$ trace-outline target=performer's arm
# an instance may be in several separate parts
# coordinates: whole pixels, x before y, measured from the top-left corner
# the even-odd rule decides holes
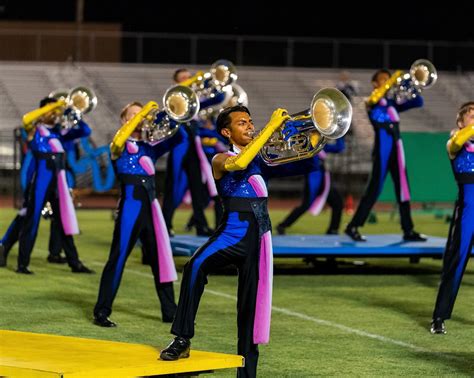
[[[461,149],[463,146],[469,139],[474,138],[474,124],[466,127],[455,132],[447,142],[447,148],[450,159],[454,159],[456,155]]]
[[[91,135],[91,129],[88,124],[81,119],[82,120],[79,120],[77,125],[69,130],[66,134],[62,135],[62,139],[65,141],[70,141],[79,138],[87,137]]]
[[[186,136],[183,125],[178,124],[174,127],[178,127],[178,129],[174,135],[154,145],[153,146],[153,154],[155,159],[157,159],[174,148],[177,145],[183,141]]]
[[[400,104],[395,104],[395,107],[397,111],[402,112],[413,108],[422,107],[424,103],[423,97],[421,95],[417,94],[415,97]]]
[[[117,159],[121,154],[124,148],[126,142],[136,128],[142,121],[148,112],[153,108],[158,107],[157,102],[150,101],[145,105],[141,111],[137,113],[134,117],[125,123],[116,133],[110,146],[111,156],[113,160]]]
[[[337,153],[342,152],[345,148],[345,144],[344,137],[342,137],[337,139],[336,138],[336,143],[331,144],[327,143],[324,147],[324,151],[330,153]]]

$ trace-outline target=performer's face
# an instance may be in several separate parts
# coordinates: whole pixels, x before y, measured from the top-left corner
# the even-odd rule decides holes
[[[372,83],[374,87],[375,88],[379,88],[381,87],[389,80],[390,76],[389,74],[384,72],[380,72]]]
[[[461,129],[470,125],[474,125],[474,106],[473,106],[469,108],[469,111],[464,114],[462,118],[461,122],[458,122],[458,125],[460,129]]]
[[[176,83],[180,83],[187,80],[192,77],[191,73],[188,71],[181,71],[183,72],[179,72],[175,79]]]
[[[130,120],[139,112],[142,110],[142,107],[137,105],[131,105],[127,110],[125,114],[122,118],[121,120],[123,125]],[[140,139],[141,137],[141,128],[139,124],[132,134],[132,137],[136,139]]]
[[[43,123],[49,126],[55,126],[57,122],[58,123],[61,112],[57,109],[56,109],[46,113],[43,117]]]
[[[231,140],[231,142],[239,146],[245,146],[251,142],[253,138],[255,130],[253,122],[249,114],[245,112],[234,112],[230,114],[231,120],[230,128],[225,128],[221,131],[223,135]]]

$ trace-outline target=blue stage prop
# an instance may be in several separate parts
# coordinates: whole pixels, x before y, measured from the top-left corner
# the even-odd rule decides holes
[[[428,236],[428,242],[404,242],[400,234],[385,234],[383,235],[367,235],[367,242],[356,242],[344,235],[295,235],[273,236],[273,253],[275,257],[398,257],[412,256],[427,257],[442,257],[446,242],[446,238]],[[195,250],[205,243],[208,238],[189,235],[177,235],[170,239],[174,256],[191,256]]]

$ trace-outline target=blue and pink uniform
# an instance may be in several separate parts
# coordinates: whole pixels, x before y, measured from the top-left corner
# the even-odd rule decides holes
[[[448,238],[443,258],[443,265],[440,285],[433,315],[433,319],[450,319],[463,275],[471,253],[474,239],[474,142],[467,142],[452,161],[452,167],[459,190],[449,231]]]
[[[72,236],[79,233],[76,215],[66,179],[65,158],[63,143],[90,135],[91,131],[88,125],[82,119],[76,128],[63,130],[58,126],[52,127],[42,124],[37,124],[33,139],[28,143],[34,157],[34,173],[28,193],[26,216],[19,238],[19,248],[18,267],[25,267],[29,265],[30,257],[36,238],[42,209],[47,201],[51,203],[53,215],[56,219],[63,246],[65,250],[69,265],[73,268],[81,265]]]
[[[181,285],[180,300],[171,332],[177,336],[192,338],[194,334],[194,322],[208,274],[218,268],[232,264],[236,265],[239,271],[238,296],[238,354],[245,356],[245,368],[239,369],[239,374],[250,377],[255,376],[258,357],[258,345],[269,341],[272,290],[272,273],[273,269],[272,254],[271,225],[267,207],[268,192],[266,182],[272,177],[302,174],[317,169],[314,159],[272,167],[267,166],[258,154],[245,170],[228,172],[220,179],[216,181],[217,188],[224,204],[224,215],[218,228],[206,243],[197,250],[185,267]],[[236,154],[229,150],[228,155]],[[235,145],[232,149],[237,152]]]
[[[400,134],[399,124],[400,120],[399,113],[414,108],[423,106],[423,98],[419,95],[401,104],[396,103],[393,99],[382,98],[379,102],[368,110],[368,115],[375,132],[375,142],[372,155],[373,163],[372,171],[369,183],[356,211],[353,218],[347,228],[363,226],[371,210],[382,190],[388,171],[394,183],[396,196],[399,207],[401,222],[401,226],[405,234],[407,234],[414,229],[410,208],[410,193],[404,154],[403,143]]]
[[[95,317],[108,317],[112,311],[112,305],[120,284],[126,261],[139,237],[144,250],[149,258],[158,297],[161,303],[162,320],[168,322],[172,321],[176,308],[174,298],[173,283],[177,278],[167,229],[155,191],[155,164],[158,158],[168,151],[183,138],[181,126],[180,131],[171,138],[153,145],[143,141],[128,139],[122,153],[113,163],[117,177],[121,184],[121,194],[109,257],[102,274],[98,299],[94,311]]]

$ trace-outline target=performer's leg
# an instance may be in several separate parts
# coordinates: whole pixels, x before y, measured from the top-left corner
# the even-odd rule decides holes
[[[258,232],[258,230],[249,228],[249,223],[244,220],[240,220],[238,213],[233,212],[224,215],[224,219],[218,229],[208,241],[201,247],[197,250],[191,259],[185,266],[182,279],[178,306],[175,318],[172,326],[171,333],[175,335],[190,339],[194,336],[194,322],[204,287],[207,283],[207,276],[209,272],[232,263],[240,256],[244,256],[247,252],[245,237],[250,232]]]
[[[172,230],[173,226],[172,222],[175,210],[178,208],[182,201],[185,193],[188,187],[188,179],[183,167],[183,162],[189,143],[182,143],[175,147],[168,155],[166,176],[165,183],[163,203],[163,216],[168,229],[170,232]]]
[[[142,243],[142,247],[148,257],[154,279],[156,291],[161,305],[162,318],[163,322],[172,322],[176,311],[177,306],[175,302],[173,282],[160,283],[159,264],[157,242],[153,224],[153,219],[149,206],[148,208],[144,208],[142,213],[144,227],[140,235],[140,239]]]
[[[134,192],[134,186],[128,184],[123,190],[122,195],[123,197],[120,202],[118,216],[115,222],[112,245],[111,246],[109,257],[102,274],[98,299],[94,309],[94,314],[96,318],[109,316],[112,311],[112,305],[120,284],[126,261],[138,238],[140,230],[139,218],[143,204],[141,200],[135,199]]]
[[[404,233],[407,234],[413,230],[414,226],[411,214],[410,197],[410,192],[407,171],[405,166],[403,148],[401,151],[397,150],[398,147],[393,149],[393,152],[389,164],[389,168],[392,179],[393,180],[396,197],[399,208],[401,227]],[[400,153],[402,156],[398,157]]]
[[[291,226],[294,222],[308,210],[312,203],[315,199],[323,183],[324,177],[324,171],[316,171],[308,174],[304,176],[304,187],[302,203],[298,207],[294,208],[290,214],[277,226],[278,234],[284,234],[284,229]]]
[[[192,201],[193,213],[196,229],[198,235],[209,235],[209,228],[204,212],[205,204],[205,200],[203,197],[203,189],[201,172],[198,157],[193,158],[194,154],[189,151],[184,162],[184,166],[188,179],[188,185],[191,193]]]
[[[253,334],[257,292],[259,273],[259,242],[257,233],[253,233],[247,239],[247,247],[250,251],[243,263],[239,267],[238,300],[237,305],[238,317],[237,321],[238,325],[238,354],[244,356],[245,360],[245,367],[238,369],[237,377],[256,377],[257,366],[259,354],[258,345],[254,343]]]
[[[50,227],[49,250],[49,256],[51,256],[55,258],[55,259],[60,258],[60,254],[62,249],[61,240],[61,236],[58,223],[62,222],[61,221],[60,219],[53,214],[50,221]]]
[[[7,257],[9,252],[13,246],[19,239],[20,232],[24,222],[25,216],[26,215],[19,212],[10,225],[0,242],[3,245],[5,258]],[[25,208],[23,212],[27,211]],[[21,211],[24,209],[20,210]]]
[[[338,190],[333,186],[332,186],[328,193],[327,202],[331,209],[332,210],[330,223],[327,232],[329,234],[337,234],[339,230],[342,215],[343,205],[343,199]]]
[[[61,249],[64,249],[66,256],[67,261],[69,266],[75,271],[80,270],[83,266],[79,259],[77,249],[74,243],[73,235],[66,235],[62,224],[61,217],[59,202],[58,198],[54,197],[50,199],[50,202],[53,210],[53,214],[51,220],[51,227],[55,228],[55,232],[59,240],[58,243],[59,249],[58,256]]]
[[[37,173],[36,174],[30,190],[26,215],[24,223],[20,233],[18,263],[19,270],[28,266],[30,261],[30,256],[33,249],[36,238],[41,217],[41,211],[43,208],[47,198],[53,190],[56,180],[53,176],[53,172],[46,167],[46,161],[41,159],[38,163]]]
[[[461,189],[459,198],[456,205],[443,258],[443,265],[441,279],[435,307],[433,315],[433,319],[439,318],[448,320],[451,316],[453,308],[461,282],[470,254],[472,248],[474,231],[474,210],[465,208],[463,204],[463,192]]]
[[[348,229],[352,227],[360,227],[364,225],[369,215],[372,208],[381,192],[387,173],[389,160],[390,158],[393,146],[393,137],[388,134],[385,130],[381,130],[375,134],[375,142],[373,156],[373,166],[371,176],[368,185],[362,198],[352,219],[346,228]]]

